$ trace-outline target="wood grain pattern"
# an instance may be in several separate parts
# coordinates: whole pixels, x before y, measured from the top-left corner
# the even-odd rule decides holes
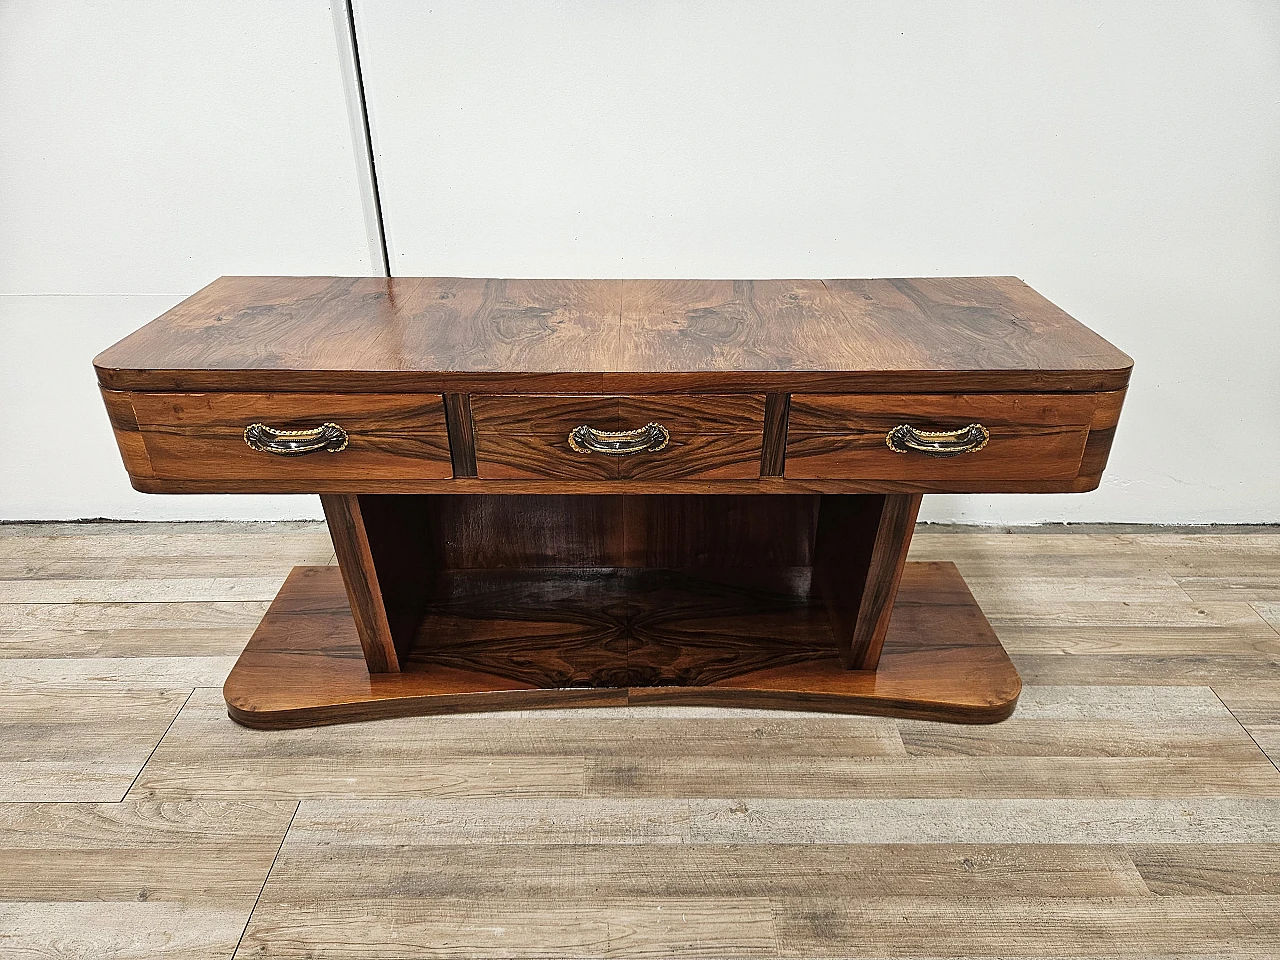
[[[1271,528],[1170,530],[1097,526],[1020,531],[920,526],[912,542],[912,560],[954,560],[990,608],[995,631],[1029,676],[1014,716],[998,725],[960,726],[887,718],[681,705],[460,715],[263,734],[230,722],[217,684],[249,635],[265,603],[201,601],[211,577],[237,596],[296,563],[325,564],[333,551],[323,524],[96,524],[0,524],[0,582],[23,586],[22,599],[0,605],[0,683],[7,803],[0,804],[0,953],[36,957],[230,957],[249,920],[240,955],[545,957],[571,954],[659,956],[718,955],[923,957],[1273,957],[1280,857],[1280,777],[1253,742],[1280,744],[1280,619],[1275,608],[1280,534]],[[670,549],[697,554],[679,535],[684,508],[672,508]],[[540,521],[529,521],[523,551],[538,555]],[[469,538],[492,521],[476,507]],[[1195,603],[1179,584],[1220,597]],[[200,682],[170,727],[165,717]]]
[[[760,476],[782,476],[784,472],[788,424],[790,395],[781,393],[771,393],[765,397],[764,428]]]
[[[395,639],[392,634],[370,536],[356,496],[322,495],[321,500],[336,552],[350,610],[368,669],[372,673],[399,672],[400,666]]]
[[[814,576],[827,607],[841,660],[850,669],[876,670],[922,499],[917,495],[853,496],[823,495],[820,506],[815,545]]]
[[[432,525],[445,569],[554,567],[583,568],[614,567],[739,568],[808,566],[811,562],[818,498],[814,496],[676,495],[581,496],[577,495],[477,495],[419,497],[433,514]]]
[[[580,479],[597,480],[750,479],[759,476],[763,420],[763,397],[754,396],[703,396],[565,397],[475,396],[471,403],[475,422],[477,470],[481,479]],[[623,457],[577,453],[568,446],[568,433],[583,423],[603,431],[631,430],[653,421],[662,424],[671,434],[666,449]]]
[[[1131,360],[1014,277],[930,278],[907,280],[511,280],[440,278],[226,277],[211,284],[95,359],[100,383],[107,388],[156,391],[234,390],[471,393],[596,393],[862,391],[1016,392],[1117,390],[1126,386]]]
[[[1074,480],[1079,473],[1095,402],[1091,395],[803,395],[792,396],[788,430],[787,475],[797,478],[849,477],[897,480]],[[992,436],[982,450],[948,458],[934,458],[910,452],[897,454],[886,446],[886,436],[895,426],[905,423],[923,430],[952,430],[977,422],[987,427]]]
[[[153,676],[131,682],[123,676],[103,682],[101,664],[90,664],[91,670],[74,670],[75,664],[54,662],[42,673],[17,669],[12,661],[0,661],[0,688],[0,786],[0,811],[8,801],[119,801],[189,695],[189,687]]]
[[[474,427],[470,396],[465,394],[445,394],[444,401],[452,461],[453,473],[454,477],[473,477],[477,475],[475,456]]]
[[[582,495],[635,494],[690,495],[700,494],[797,495],[807,494],[968,493],[1059,493],[1082,492],[1096,488],[1100,478],[1083,476],[1067,480],[968,480],[934,479],[873,480],[860,478],[791,479],[778,477],[756,477],[740,480],[698,478],[653,480],[615,479],[507,479],[457,478],[445,480],[394,480],[368,476],[357,479],[294,479],[274,478],[268,482],[271,493],[325,494],[528,494],[569,494]],[[225,480],[161,480],[133,475],[129,478],[134,489],[148,493],[183,494],[209,494],[260,493],[267,489],[263,481]]]
[[[419,644],[398,674],[370,674],[365,667],[336,569],[308,567],[295,569],[223,687],[230,714],[244,725],[275,728],[432,713],[554,706],[602,706],[632,703],[719,704],[942,718],[962,722],[993,722],[1011,714],[1022,684],[953,566],[935,563],[907,566],[878,672],[847,671],[830,651],[832,638],[819,606],[778,582],[762,592],[755,578],[740,575],[731,580],[647,572],[631,577],[603,574],[567,577],[513,573],[505,588],[497,574],[456,575],[431,604]],[[702,681],[697,687],[663,685],[674,678]],[[656,685],[635,687],[604,685],[637,680]],[[543,690],[543,686],[567,681],[583,685]]]
[[[129,397],[146,460],[142,459],[119,416],[113,422],[130,472],[144,463],[142,476],[159,480],[189,480],[218,483],[248,483],[261,493],[288,489],[290,480],[315,487],[318,481],[343,481],[371,477],[406,480],[444,479],[451,476],[449,444],[441,398],[435,395],[382,395],[254,393],[136,393]],[[244,428],[257,421],[279,429],[310,429],[334,421],[348,433],[349,445],[339,453],[320,452],[298,457],[283,457],[253,450],[244,442]],[[123,399],[109,396],[112,408],[120,411]]]

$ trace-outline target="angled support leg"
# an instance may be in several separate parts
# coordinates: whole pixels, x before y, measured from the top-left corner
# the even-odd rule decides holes
[[[815,544],[814,577],[826,605],[842,663],[850,670],[875,670],[878,665],[921,500],[921,495],[824,494],[820,502]]]
[[[435,551],[435,540],[430,534],[430,514],[425,497],[374,495],[320,495],[369,673],[398,673],[427,605],[432,574],[439,566]]]

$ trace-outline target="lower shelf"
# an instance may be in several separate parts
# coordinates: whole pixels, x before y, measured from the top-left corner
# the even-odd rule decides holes
[[[230,717],[246,726],[275,729],[405,716],[512,709],[640,704],[714,705],[887,715],[970,723],[996,722],[1012,714],[1022,681],[953,563],[909,563],[904,572],[878,671],[846,671],[838,661],[825,611],[809,594],[806,568],[729,572],[634,569],[580,570],[564,569],[452,571],[436,585],[430,609],[401,673],[368,674],[338,567],[298,567],[293,570],[223,686]]]

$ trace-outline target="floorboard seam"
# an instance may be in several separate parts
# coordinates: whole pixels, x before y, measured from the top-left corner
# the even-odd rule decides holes
[[[1247,605],[1253,610],[1260,620],[1268,626],[1268,628],[1280,638],[1280,628],[1270,622],[1255,605],[1258,601],[1247,601]]]
[[[158,738],[148,756],[140,766],[135,776],[118,802],[123,802],[128,799],[131,792],[157,750],[176,722],[182,711],[187,706],[196,689],[192,688],[178,707],[162,735]]]
[[[274,869],[300,807],[301,801],[297,801],[291,817],[282,834],[281,840],[273,859],[267,870],[262,885],[248,914],[244,927],[229,960],[234,960],[240,949],[249,926]]]
[[[1241,728],[1278,773],[1280,773],[1280,765],[1258,742],[1249,729],[1236,715],[1232,709],[1212,685],[1209,686],[1210,690],[1229,713]]]

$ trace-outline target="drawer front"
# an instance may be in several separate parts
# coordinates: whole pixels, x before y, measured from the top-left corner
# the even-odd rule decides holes
[[[889,395],[793,395],[791,401],[784,476],[797,479],[936,480],[978,481],[1071,479],[1078,475],[1096,399],[1090,394]],[[933,456],[907,446],[906,452],[894,452],[886,442],[890,432],[901,426],[934,433],[959,431],[971,424],[980,424],[989,435],[982,448],[949,456]],[[980,430],[954,439],[915,435],[918,444],[941,443],[946,447],[981,444]]]
[[[646,480],[713,479],[752,479],[760,475],[764,398],[760,396],[473,396],[471,401],[474,425],[477,472],[481,479]],[[601,432],[636,431],[650,423],[657,423],[670,435],[664,448],[621,455],[574,451],[569,442],[570,431],[585,426]]]
[[[453,475],[442,398],[439,394],[378,395],[335,394],[173,393],[133,393],[132,407],[154,476],[163,479],[271,481],[276,480],[372,480],[447,479]],[[307,431],[333,422],[346,434],[346,447],[335,453],[323,448],[303,455],[285,456],[251,448],[245,440],[245,428],[257,422],[278,431]]]

